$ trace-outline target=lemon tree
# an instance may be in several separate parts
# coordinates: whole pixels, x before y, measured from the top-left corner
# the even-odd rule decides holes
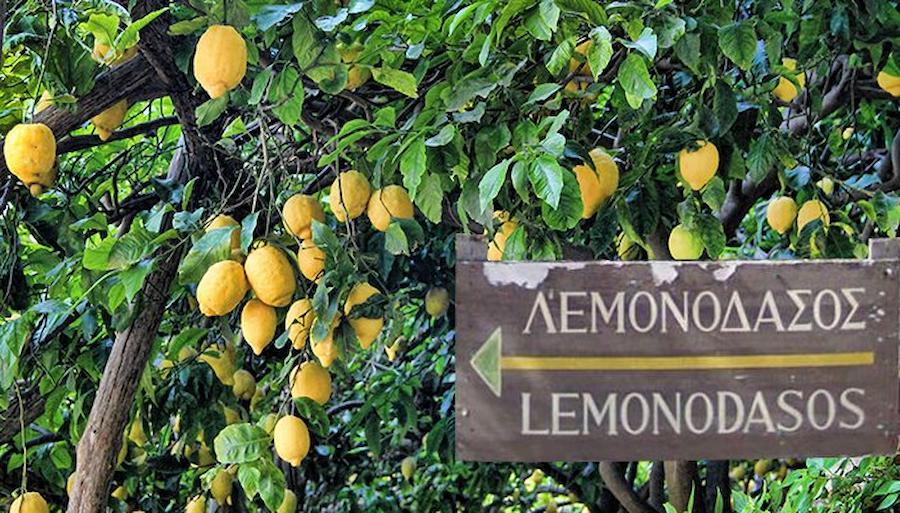
[[[92,2],[25,0],[1,5],[0,128],[4,157],[0,165],[0,507],[16,512],[77,511],[460,511],[547,512],[756,511],[888,511],[900,501],[900,472],[890,458],[677,462],[468,464],[454,458],[454,235],[478,232],[489,260],[611,259],[740,259],[865,258],[871,237],[895,237],[900,222],[899,13],[891,0],[792,2],[518,0],[252,2],[241,0]]]

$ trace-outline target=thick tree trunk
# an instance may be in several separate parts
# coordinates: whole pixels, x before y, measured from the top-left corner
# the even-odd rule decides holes
[[[705,490],[705,503],[707,512],[714,512],[717,496],[721,494],[723,505],[722,513],[731,513],[730,495],[729,464],[728,460],[707,461],[706,483]]]
[[[649,504],[642,500],[626,480],[625,475],[627,464],[616,463],[612,462],[601,462],[599,465],[600,474],[607,489],[612,493],[622,506],[629,513],[658,513]]]
[[[77,449],[77,480],[70,496],[68,513],[97,513],[104,510],[109,494],[108,486],[115,467],[115,457],[123,442],[123,435],[137,386],[148,360],[151,348],[166,306],[170,286],[175,276],[180,258],[162,258],[157,261],[159,267],[148,276],[140,294],[141,302],[137,307],[139,312],[131,327],[117,335],[111,354],[105,368],[86,427]]]
[[[665,469],[665,481],[667,486],[669,497],[669,501],[677,510],[680,513],[688,511],[688,505],[692,493],[694,493],[694,507],[690,513],[696,513],[701,512],[703,503],[701,493],[697,486],[698,481],[697,464],[693,461],[667,461],[664,463]]]

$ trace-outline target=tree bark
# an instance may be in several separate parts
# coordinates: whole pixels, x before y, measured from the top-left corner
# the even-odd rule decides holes
[[[626,468],[621,464],[612,462],[601,462],[599,465],[600,474],[605,485],[625,509],[629,513],[657,513],[657,511],[641,499],[625,479],[625,472]]]
[[[665,501],[664,497],[665,477],[664,465],[662,461],[654,461],[651,470],[649,478],[649,489],[648,504],[658,511],[662,513]]]
[[[722,513],[732,513],[730,497],[729,462],[728,460],[707,461],[706,483],[705,490],[705,504],[707,512],[714,512],[717,496],[721,494],[723,505]]]
[[[668,489],[669,497],[669,501],[677,510],[680,513],[687,511],[691,495],[697,488],[697,464],[693,461],[667,461],[664,463],[665,471],[665,481]],[[696,492],[695,494],[694,507],[690,513],[697,513],[702,510],[703,501],[698,499]]]

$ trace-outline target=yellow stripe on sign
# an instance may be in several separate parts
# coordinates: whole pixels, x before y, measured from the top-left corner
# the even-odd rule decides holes
[[[671,356],[627,357],[504,356],[500,363],[503,370],[555,370],[566,371],[593,370],[602,371],[679,370],[750,369],[864,366],[873,365],[875,360],[873,352],[845,352],[837,353],[746,355]]]

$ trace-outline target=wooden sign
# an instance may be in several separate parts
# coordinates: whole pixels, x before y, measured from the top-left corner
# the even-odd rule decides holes
[[[484,250],[484,242],[461,236],[457,241],[456,441],[458,458],[471,461],[600,461],[604,460],[742,458],[894,454],[898,438],[898,325],[900,321],[896,259],[855,261],[591,262],[484,262],[473,253]]]

